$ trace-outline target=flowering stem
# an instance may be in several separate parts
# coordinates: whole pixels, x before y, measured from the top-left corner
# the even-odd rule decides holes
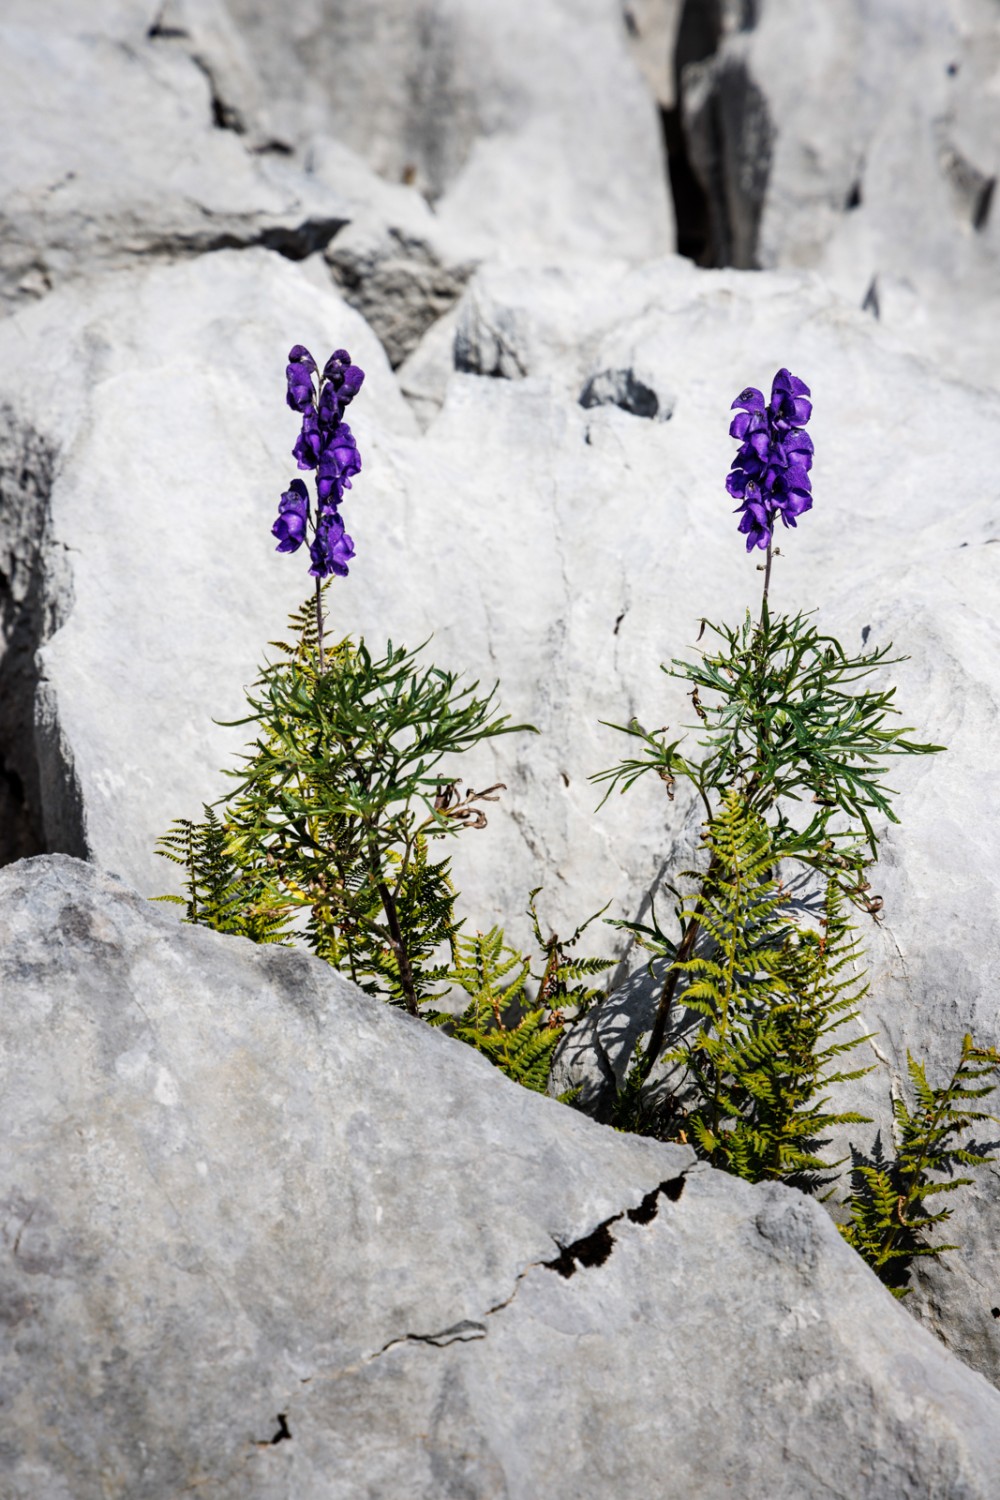
[[[323,637],[323,616],[321,586],[321,580],[317,576],[316,583],[316,615],[319,665],[319,671],[321,675],[325,672]]]
[[[767,547],[764,584],[761,607],[760,626],[763,626],[768,604],[768,595],[772,562],[772,549],[773,545],[772,538],[769,537]]]

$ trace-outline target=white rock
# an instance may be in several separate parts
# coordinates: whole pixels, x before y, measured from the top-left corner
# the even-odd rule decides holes
[[[713,55],[683,69],[683,103],[691,157],[707,190],[716,258],[724,265],[819,267],[858,307],[862,304],[952,371],[981,383],[996,383],[995,349],[1000,338],[1000,235],[992,187],[1000,173],[1000,29],[995,6],[968,0],[931,4],[909,0],[848,0],[834,7],[815,0],[761,0],[753,25],[740,7],[732,7]]]
[[[95,867],[58,857],[20,862],[0,874],[0,1130],[0,1235],[6,1250],[0,1304],[10,1335],[0,1349],[5,1414],[4,1487],[11,1500],[63,1495],[98,1500],[113,1485],[139,1500],[199,1489],[225,1500],[377,1495],[700,1497],[991,1500],[1000,1468],[1000,1396],[913,1324],[845,1245],[819,1207],[784,1187],[753,1187],[691,1165],[690,1152],[601,1129],[574,1111],[512,1085],[469,1049],[365,997],[313,958],[183,927]]]
[[[253,0],[229,0],[287,133],[324,129],[353,148],[390,182],[413,181],[457,229],[485,233],[495,244],[542,242],[556,249],[646,257],[672,248],[672,224],[656,110],[629,51],[619,0],[577,0],[570,14],[558,0],[516,0],[503,6],[482,5],[479,0],[414,5],[408,0],[371,0],[364,6],[344,7],[329,0],[288,16]]]
[[[187,52],[169,31],[149,34],[156,15],[104,0],[82,20],[79,9],[51,1],[38,6],[17,0],[0,19],[0,300],[12,302],[42,295],[52,286],[97,269],[122,268],[141,256],[169,260],[230,245],[264,243],[299,258],[322,245],[351,217],[349,208],[280,158],[253,155],[243,134],[247,92],[233,94],[240,102],[228,106],[216,90],[237,67],[223,50],[209,23],[222,6],[199,12],[201,29]]]

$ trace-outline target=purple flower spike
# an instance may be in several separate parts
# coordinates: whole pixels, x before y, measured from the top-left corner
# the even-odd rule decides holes
[[[741,443],[725,484],[730,496],[739,500],[739,530],[746,538],[747,551],[769,547],[778,516],[786,527],[796,527],[797,518],[812,507],[810,471],[813,455],[813,441],[803,429],[812,412],[809,387],[786,369],[779,370],[773,379],[770,402],[766,407],[761,391],[749,386],[732,402],[732,409],[742,408],[730,424],[730,435]]]
[[[355,549],[338,510],[353,477],[361,471],[361,457],[350,428],[343,420],[344,411],[362,387],[365,376],[343,348],[335,351],[318,376],[316,363],[306,347],[298,344],[289,351],[287,369],[287,405],[301,414],[301,428],[292,452],[300,469],[316,473],[317,511],[313,515],[306,483],[294,478],[280,500],[278,517],[271,528],[281,552],[297,552],[312,530],[310,574],[320,580],[334,574],[345,577]]]

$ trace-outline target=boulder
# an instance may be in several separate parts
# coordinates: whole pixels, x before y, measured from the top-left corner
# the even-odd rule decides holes
[[[717,7],[714,37],[694,47],[680,28],[675,56],[682,83],[682,110],[689,157],[707,198],[711,263],[746,267],[815,266],[845,295],[909,339],[921,352],[979,383],[996,384],[994,351],[1000,334],[1000,298],[996,292],[1000,237],[992,191],[1000,170],[1000,120],[996,84],[1000,55],[1000,26],[994,5],[956,0],[944,5],[913,4],[910,0],[849,0],[832,8],[818,0],[762,0],[756,7],[734,2]]]
[[[344,298],[363,315],[378,335],[394,368],[404,363],[430,328],[451,311],[484,253],[483,247],[468,239],[463,245],[454,235],[442,234],[424,201],[417,198],[406,213],[387,218],[383,210],[359,214],[329,242],[323,255]]]
[[[157,8],[128,6],[113,0],[81,8],[53,0],[42,6],[15,0],[0,20],[0,213],[0,306],[38,298],[66,280],[129,267],[139,261],[173,261],[228,247],[263,246],[297,261],[324,247],[364,207],[369,217],[383,211],[398,220],[399,198],[412,213],[426,207],[415,192],[393,191],[344,146],[325,152],[320,141],[296,159],[289,144],[277,137],[251,61],[222,0],[167,0]],[[37,98],[38,77],[45,78],[44,101]]]
[[[349,145],[391,183],[414,182],[443,218],[465,231],[483,233],[495,244],[543,243],[556,250],[626,255],[636,259],[666,251],[672,244],[672,220],[656,109],[629,51],[620,0],[577,0],[570,15],[560,0],[515,0],[499,8],[474,0],[374,0],[352,8],[327,0],[289,16],[258,0],[229,0],[283,132],[295,142],[320,129]]]
[[[468,1048],[367,997],[312,957],[185,927],[95,866],[58,856],[22,861],[0,872],[0,1111],[6,1148],[0,1168],[5,1496],[145,1499],[200,1488],[222,1500],[356,1496],[714,1496],[990,1500],[1000,1473],[1000,1396],[910,1320],[839,1237],[819,1206],[782,1186],[751,1187],[692,1164],[690,1152],[602,1129],[571,1109],[513,1086]]]

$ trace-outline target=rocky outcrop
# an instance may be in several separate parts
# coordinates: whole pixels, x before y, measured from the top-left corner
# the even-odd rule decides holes
[[[732,395],[789,364],[815,391],[815,510],[781,542],[775,601],[812,608],[849,643],[895,641],[910,658],[894,669],[905,719],[949,753],[898,771],[900,830],[885,830],[867,1017],[882,1061],[859,1100],[884,1134],[909,1047],[941,1079],[965,1030],[997,1044],[999,812],[992,765],[1000,698],[995,467],[998,221],[997,14],[980,1],[579,0],[424,0],[276,8],[250,0],[7,0],[0,26],[0,862],[41,851],[84,856],[149,895],[174,874],[152,851],[170,820],[223,793],[243,736],[212,721],[237,718],[257,660],[310,586],[302,558],[275,557],[268,528],[294,467],[281,369],[290,343],[349,348],[369,373],[354,419],[365,467],[344,511],[358,556],[334,595],[336,628],[430,647],[438,662],[500,683],[504,707],[543,732],[499,743],[465,771],[472,782],[508,786],[487,830],[456,842],[454,870],[468,921],[526,940],[525,894],[540,883],[542,920],[565,933],[595,907],[634,917],[693,854],[696,817],[649,787],[596,811],[591,774],[614,761],[622,742],[601,720],[687,724],[691,708],[658,667],[691,647],[705,613],[737,618],[758,593],[723,490]],[[428,1219],[392,1222],[396,1246],[350,1335],[308,1332],[339,1296],[295,1239],[296,1291],[288,1318],[278,1256],[230,1229],[255,1219],[249,1178],[235,1188],[222,1282],[226,1298],[260,1258],[268,1281],[220,1338],[227,1384],[203,1420],[184,1397],[181,1350],[196,1329],[208,1272],[150,1209],[130,1276],[168,1246],[171,1283],[146,1334],[96,1242],[47,1271],[45,1196],[25,1179],[11,1184],[19,1402],[26,1402],[35,1328],[81,1308],[103,1356],[74,1355],[73,1451],[128,1493],[162,1493],[175,1479],[308,1494],[327,1463],[378,1494],[407,1489],[408,1463],[436,1493],[654,1492],[668,1470],[683,1493],[754,1492],[753,1443],[768,1429],[801,1466],[786,1484],[761,1460],[761,1493],[813,1493],[809,1457],[827,1444],[821,1482],[859,1493],[907,1494],[898,1434],[935,1403],[950,1414],[965,1374],[908,1353],[919,1331],[890,1309],[811,1207],[702,1174],[630,1220],[661,1179],[655,1147],[587,1144],[599,1194],[558,1197],[560,1223],[529,1206],[530,1233],[493,1248],[486,1279],[412,1283],[413,1301],[390,1300],[427,1244],[448,1263]],[[68,880],[87,915],[58,960],[91,978],[70,1024],[78,1042],[109,994],[130,997],[163,977],[127,939],[85,968],[124,910],[185,975],[190,953],[242,954],[248,970],[205,978],[201,997],[298,989],[273,975],[298,961],[167,929],[101,874],[41,864],[42,913]],[[1000,1384],[1000,1211],[994,1173],[956,1199],[950,1257],[921,1269],[910,1308],[960,1356]],[[134,1100],[105,1122],[108,1076],[66,1067],[37,1086],[46,1171],[79,1167],[76,1130],[100,1142],[73,1212],[114,1238],[118,1202],[143,1203],[136,1164],[157,1133]],[[587,937],[621,959],[613,997],[564,1061],[566,1083],[620,1071],[650,1004],[642,968],[599,923]],[[623,1444],[598,1387],[625,1388],[673,1348],[685,1369],[721,1344],[737,1350],[731,1386],[658,1387],[654,1447]],[[961,1433],[992,1430],[993,1410],[977,1385],[968,1426],[937,1427],[910,1466],[937,1494],[985,1494]],[[300,1125],[287,1205],[270,1162],[269,1213],[330,1228],[307,1157],[341,1150]],[[18,1405],[18,1498],[63,1489],[48,1418]],[[328,1408],[340,1400],[363,1426],[377,1381],[392,1380],[400,1417],[382,1475]],[[797,1430],[778,1429],[745,1394],[775,1388],[770,1370],[789,1327]],[[758,1204],[796,1205],[773,1281],[735,1243],[759,1253]],[[677,243],[722,270],[667,255],[672,234],[661,126],[679,205],[682,168],[702,198]],[[615,1251],[602,1265],[564,1282],[545,1265],[610,1222]],[[404,1035],[497,1088],[480,1063],[379,1013],[369,1058]],[[266,1110],[238,1068],[227,1180]],[[749,1350],[711,1274],[783,1306],[785,1323],[737,1300]],[[164,1425],[137,1393],[156,1389],[155,1348],[173,1350]],[[160,1456],[149,1470],[111,1431],[111,1404]],[[400,1109],[401,1084],[384,1109],[383,1140],[419,1129]],[[431,1172],[434,1143],[410,1174],[447,1204],[452,1185]],[[600,1134],[537,1100],[523,1105],[584,1140]],[[63,1023],[47,1009],[29,1040],[39,1056]],[[490,1149],[534,1128],[500,1113]],[[508,1371],[523,1379],[540,1426],[526,1426]],[[32,1288],[53,1283],[69,1299],[33,1312]],[[680,1309],[671,1262],[704,1291]],[[141,1065],[145,1106],[176,1111]],[[327,974],[314,982],[355,1015],[358,1004]],[[791,1296],[792,1259],[804,1264],[809,1302]],[[567,1428],[553,1392],[581,1388]],[[615,1345],[593,1295],[630,1339]],[[190,1419],[197,1468],[178,1457]],[[512,1187],[490,1210],[517,1219]],[[36,1140],[18,1114],[9,1140]],[[593,1378],[577,1353],[600,1347]],[[590,1438],[587,1474],[570,1455]]]
[[[61,857],[20,862],[0,873],[0,1109],[5,1146],[0,1178],[6,1496],[143,1497],[200,1489],[220,1498],[350,1495],[579,1496],[821,1496],[990,1500],[1000,1471],[1000,1396],[914,1324],[845,1245],[819,1207],[787,1188],[751,1188],[693,1165],[689,1151],[604,1131],[574,1111],[511,1085],[473,1052],[365,996],[309,956],[186,928],[92,866]]]
[[[627,255],[635,259],[663,253],[672,246],[672,221],[655,109],[628,49],[619,0],[578,0],[569,13],[559,0],[511,0],[501,8],[470,0],[372,0],[350,8],[327,0],[292,18],[254,0],[230,0],[283,129],[294,140],[306,129],[323,130],[346,142],[389,182],[412,182],[435,206],[440,217],[467,231],[483,232],[496,245],[547,245],[562,252]]]
[[[998,1040],[989,1000],[1000,970],[993,871],[999,857],[989,752],[999,711],[992,450],[969,445],[964,453],[965,509],[940,516],[953,465],[949,434],[991,429],[997,400],[931,375],[871,322],[801,275],[700,274],[685,263],[496,268],[478,273],[460,307],[442,408],[422,440],[370,331],[333,291],[280,258],[255,250],[117,277],[99,293],[58,292],[0,326],[0,363],[11,369],[23,347],[50,348],[85,380],[7,392],[24,430],[37,431],[55,456],[47,525],[75,604],[36,657],[33,742],[15,744],[23,764],[33,753],[46,846],[92,857],[150,894],[168,888],[174,873],[152,848],[173,817],[192,816],[226,789],[219,772],[243,749],[242,733],[212,723],[240,716],[242,683],[309,583],[300,559],[276,557],[267,528],[289,469],[294,424],[281,399],[282,357],[291,338],[324,349],[346,343],[371,373],[354,415],[365,464],[347,512],[359,554],[334,603],[338,627],[412,643],[435,633],[434,658],[483,678],[499,674],[504,707],[542,733],[512,738],[464,769],[470,782],[509,787],[488,828],[455,844],[455,874],[468,920],[526,940],[526,892],[542,883],[542,917],[563,933],[608,900],[614,915],[635,916],[666,877],[690,864],[694,829],[685,808],[644,787],[600,810],[590,777],[622,749],[602,720],[687,724],[691,710],[658,666],[693,640],[705,612],[736,619],[760,586],[742,547],[721,485],[730,454],[725,419],[734,388],[787,362],[810,377],[816,402],[816,508],[783,543],[774,585],[778,602],[813,607],[849,642],[895,640],[911,659],[896,669],[905,717],[949,755],[897,769],[902,830],[888,838],[878,888],[886,898],[885,925],[867,933],[874,980],[869,1012],[889,1067],[870,1078],[865,1102],[882,1129],[910,1047],[942,1075],[967,1028],[988,1045]],[[953,1227],[965,1254],[928,1271],[925,1313],[975,1365],[999,1379],[997,1210],[990,1178],[966,1198]],[[428,595],[422,569],[429,558],[448,570],[448,593]],[[889,390],[906,423],[889,446],[883,404]],[[636,1025],[614,1001],[609,1025],[625,1041]],[[597,926],[594,946],[614,952],[615,933]],[[130,310],[132,338],[112,336]]]
[[[818,267],[837,289],[952,370],[994,385],[1000,305],[996,290],[1000,243],[992,196],[1000,167],[1000,121],[996,84],[1000,55],[995,8],[960,0],[938,5],[889,0],[874,5],[852,0],[832,8],[819,0],[725,0],[716,6],[686,7],[675,42],[687,152],[705,193],[709,219],[708,264],[754,267]],[[685,37],[685,16],[696,12],[715,19],[701,45],[692,49]]]

